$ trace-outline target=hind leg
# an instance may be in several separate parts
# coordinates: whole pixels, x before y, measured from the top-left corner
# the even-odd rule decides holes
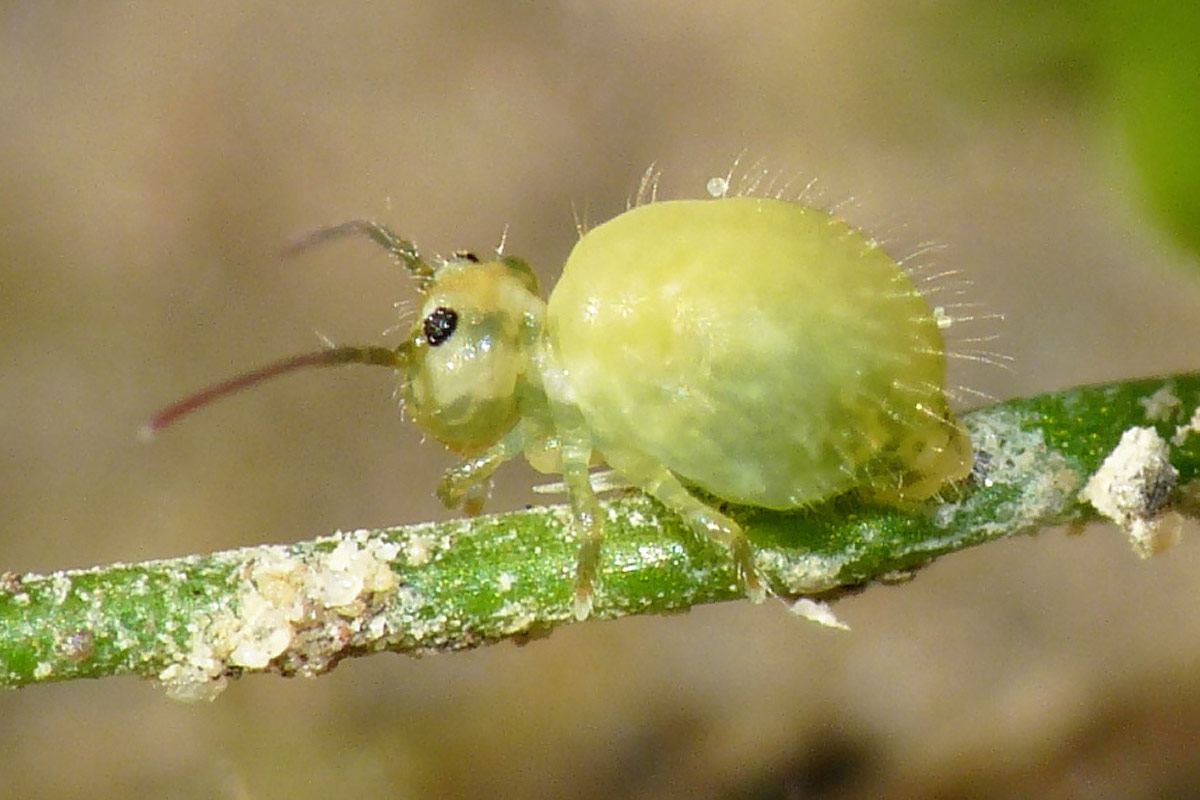
[[[633,453],[606,454],[606,461],[630,483],[658,500],[681,517],[696,533],[718,541],[729,548],[739,578],[751,602],[762,602],[766,595],[766,589],[757,571],[754,548],[739,525],[733,520],[694,496],[670,470],[648,458]]]

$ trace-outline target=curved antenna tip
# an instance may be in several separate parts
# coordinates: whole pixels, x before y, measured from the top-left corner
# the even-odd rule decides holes
[[[383,366],[396,370],[403,370],[409,362],[411,344],[405,343],[394,349],[374,345],[337,347],[290,357],[233,377],[188,396],[159,411],[139,431],[138,438],[143,441],[151,439],[161,430],[171,425],[181,418],[217,400],[254,386],[269,379],[304,368],[353,364]]]

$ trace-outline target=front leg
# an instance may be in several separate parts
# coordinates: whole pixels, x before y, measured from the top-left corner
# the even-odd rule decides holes
[[[446,507],[453,508],[461,506],[464,513],[474,516],[480,513],[490,493],[492,475],[501,464],[521,454],[534,438],[528,422],[520,421],[505,436],[481,454],[466,459],[445,472],[437,485],[436,494]]]

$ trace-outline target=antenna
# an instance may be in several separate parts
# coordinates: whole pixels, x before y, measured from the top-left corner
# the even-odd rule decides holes
[[[293,356],[227,379],[177,401],[156,413],[139,431],[139,438],[145,441],[152,439],[157,433],[187,415],[220,399],[281,375],[306,368],[358,364],[382,366],[402,370],[409,365],[412,344],[405,342],[395,349],[375,345],[339,347]]]

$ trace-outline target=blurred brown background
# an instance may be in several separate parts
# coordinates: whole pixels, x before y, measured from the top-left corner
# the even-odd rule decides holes
[[[954,380],[1002,398],[1093,381],[1199,368],[1200,280],[1179,267],[1189,259],[1144,219],[1086,49],[1061,40],[1032,4],[1012,15],[978,15],[972,3],[871,2],[488,2],[299,4],[248,1],[203,3],[0,3],[0,567],[41,571],[312,537],[335,529],[442,518],[431,488],[450,458],[398,420],[384,371],[344,370],[296,376],[214,407],[144,447],[133,433],[156,407],[218,377],[319,344],[315,330],[343,343],[378,341],[412,287],[368,242],[344,242],[284,264],[275,255],[291,234],[354,216],[385,218],[429,252],[492,248],[508,225],[508,251],[529,258],[550,286],[575,237],[572,209],[597,222],[620,211],[649,163],[663,171],[662,196],[696,196],[738,156],[819,183],[825,199],[903,252],[931,239],[947,245],[932,261],[973,279],[972,297],[1007,316],[997,349],[1014,357],[1013,371],[959,367]],[[17,798],[616,797],[1173,797],[1200,783],[1200,544],[1195,526],[1177,549],[1141,564],[1114,530],[1097,526],[1081,538],[1054,531],[945,558],[902,587],[875,589],[837,605],[849,635],[794,620],[778,605],[734,603],[673,617],[571,626],[540,642],[421,660],[384,656],[347,663],[320,681],[243,679],[211,705],[179,706],[151,684],[130,679],[40,687],[0,695],[0,796]],[[517,464],[502,471],[493,511],[531,502],[532,472]]]

